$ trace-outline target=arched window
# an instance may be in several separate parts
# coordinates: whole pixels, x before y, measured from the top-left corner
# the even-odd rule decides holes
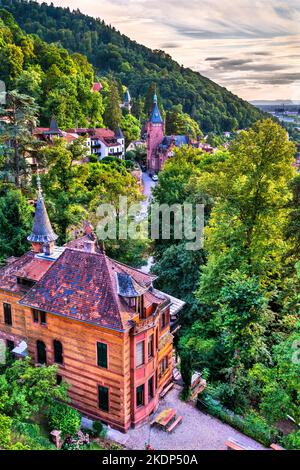
[[[59,364],[63,364],[63,347],[61,342],[57,340],[55,340],[53,341],[54,351],[54,362]]]
[[[37,342],[37,362],[40,364],[46,364],[47,362],[46,350],[46,346],[44,342],[39,340]]]

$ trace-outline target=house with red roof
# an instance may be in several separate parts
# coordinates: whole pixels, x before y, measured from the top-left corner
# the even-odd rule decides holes
[[[11,257],[0,271],[0,339],[18,359],[28,355],[36,366],[56,364],[58,368],[57,380],[68,382],[71,404],[85,416],[96,420],[100,420],[123,432],[146,421],[158,406],[160,394],[172,379],[173,339],[172,329],[178,320],[178,314],[185,303],[154,288],[155,276],[130,267],[110,258],[98,244],[92,227],[88,224],[83,235],[61,247],[56,245],[57,237],[52,228],[46,209],[42,192],[39,188],[32,231],[28,238],[32,249],[19,258]]]
[[[50,145],[52,144],[54,138],[61,138],[70,143],[80,137],[84,137],[87,148],[87,155],[96,155],[99,160],[109,156],[123,159],[125,156],[125,138],[120,128],[118,128],[115,132],[106,128],[78,128],[68,129],[64,131],[59,128],[55,117],[52,117],[49,128],[41,128],[41,127],[34,129],[33,134],[37,139]]]

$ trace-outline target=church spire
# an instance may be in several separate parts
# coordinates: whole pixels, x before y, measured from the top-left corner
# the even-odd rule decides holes
[[[155,93],[153,99],[153,106],[150,118],[150,122],[154,124],[163,124],[163,120],[158,106],[158,98],[156,92]]]
[[[44,252],[50,255],[53,250],[54,246],[54,242],[58,237],[54,232],[51,225],[46,208],[45,206],[41,188],[40,177],[38,176],[37,180],[38,196],[35,211],[33,226],[31,234],[26,239],[32,243],[32,248],[34,252]]]

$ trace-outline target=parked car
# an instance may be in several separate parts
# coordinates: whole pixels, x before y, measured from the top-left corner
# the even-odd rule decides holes
[[[153,175],[152,176],[152,180],[154,181],[158,181],[158,176],[159,175],[155,174]]]

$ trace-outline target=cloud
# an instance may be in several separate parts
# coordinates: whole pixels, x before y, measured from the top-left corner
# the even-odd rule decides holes
[[[181,46],[177,43],[173,42],[164,42],[166,43],[162,43],[160,47],[162,48],[160,49],[175,49],[180,47]]]
[[[209,57],[205,58],[205,61],[218,61],[228,59],[225,57]]]

